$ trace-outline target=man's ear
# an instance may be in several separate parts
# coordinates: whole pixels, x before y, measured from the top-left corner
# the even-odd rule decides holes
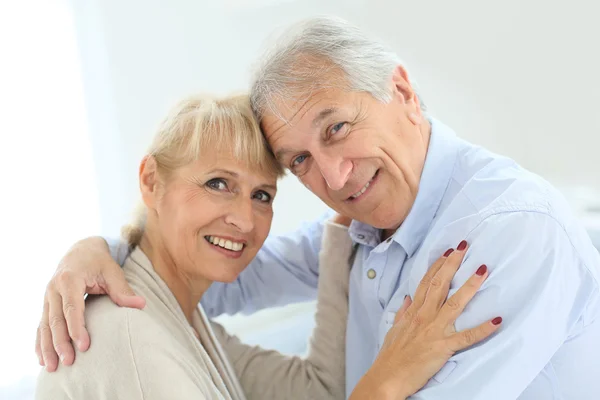
[[[140,192],[144,203],[148,209],[155,209],[156,205],[158,182],[158,178],[157,163],[153,156],[147,155],[141,161],[139,169],[139,178]]]
[[[416,125],[420,124],[422,120],[422,112],[419,99],[410,81],[407,70],[402,65],[398,65],[394,70],[392,77],[392,85],[393,96],[403,103],[406,107],[407,117]]]

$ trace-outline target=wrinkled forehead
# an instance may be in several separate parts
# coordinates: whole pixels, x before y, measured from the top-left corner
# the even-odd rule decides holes
[[[330,88],[312,93],[301,99],[279,99],[274,102],[272,109],[264,112],[261,121],[261,128],[270,146],[274,149],[279,142],[290,134],[309,133],[318,128],[318,124],[327,117],[334,115],[342,110],[346,109],[353,103],[347,92],[337,89]]]

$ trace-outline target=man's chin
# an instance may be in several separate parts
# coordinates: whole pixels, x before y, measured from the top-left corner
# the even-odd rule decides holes
[[[394,231],[398,229],[404,220],[406,218],[395,215],[391,215],[390,213],[386,213],[383,215],[377,215],[380,214],[375,211],[367,214],[362,214],[356,215],[353,219],[365,224],[373,227],[377,229],[388,231]]]

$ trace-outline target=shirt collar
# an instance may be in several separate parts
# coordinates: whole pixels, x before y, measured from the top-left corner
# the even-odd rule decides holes
[[[456,160],[458,149],[458,143],[455,132],[451,129],[435,119],[430,119],[431,125],[431,136],[423,171],[417,196],[409,214],[398,230],[381,247],[380,251],[385,251],[390,244],[392,240],[401,245],[410,258],[421,244],[429,229],[450,181]],[[351,224],[349,231],[351,237],[354,241],[368,246],[375,247],[381,243],[381,230],[355,220]]]

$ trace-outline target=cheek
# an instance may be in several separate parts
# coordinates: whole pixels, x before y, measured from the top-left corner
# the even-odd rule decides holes
[[[158,211],[161,224],[161,228],[168,237],[165,237],[166,240],[174,242],[176,240],[182,244],[188,241],[187,237],[196,235],[199,230],[210,222],[210,217],[217,214],[219,206],[210,201],[209,196],[190,196],[189,193],[181,193],[178,197],[176,192],[171,195],[164,198]]]
[[[261,246],[266,239],[270,231],[273,215],[273,209],[263,210],[258,211],[255,220],[255,230],[257,243]]]
[[[318,167],[316,163],[312,162],[309,170],[305,174],[298,178],[303,185],[310,191],[322,199],[326,198],[328,195],[327,184]]]

